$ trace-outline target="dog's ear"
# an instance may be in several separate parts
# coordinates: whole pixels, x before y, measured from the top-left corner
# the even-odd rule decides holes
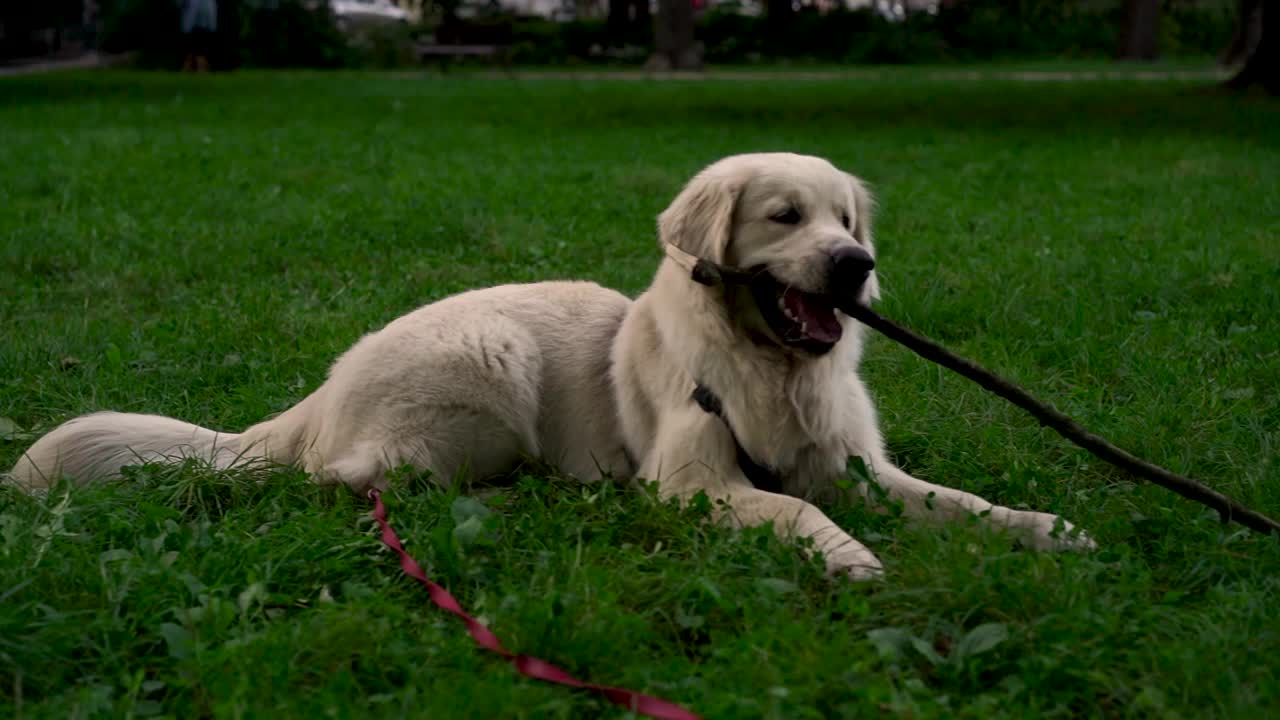
[[[691,255],[718,263],[724,263],[731,238],[734,211],[743,183],[743,179],[718,172],[703,172],[692,179],[666,209],[657,217],[660,243],[668,243]]]
[[[863,182],[854,175],[846,173],[854,199],[855,213],[855,225],[852,231],[855,238],[874,258],[876,254],[873,240],[872,227],[872,217],[875,207],[875,201]],[[866,285],[870,299],[877,301],[880,297],[880,288],[876,272],[872,271],[867,280]]]

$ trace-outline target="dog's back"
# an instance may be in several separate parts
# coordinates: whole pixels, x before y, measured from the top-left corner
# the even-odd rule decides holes
[[[461,471],[480,477],[508,471],[524,456],[538,457],[582,479],[630,472],[617,427],[608,351],[631,302],[624,295],[589,282],[549,282],[501,286],[462,293],[412,311],[360,340],[335,362],[325,383],[290,409],[239,434],[222,433],[163,416],[102,412],[71,419],[38,440],[10,471],[13,482],[36,491],[65,476],[81,483],[118,476],[124,466],[197,457],[221,467],[264,461],[299,465],[323,482],[342,482],[358,490],[383,482],[387,469],[405,464],[431,470],[445,482]]]

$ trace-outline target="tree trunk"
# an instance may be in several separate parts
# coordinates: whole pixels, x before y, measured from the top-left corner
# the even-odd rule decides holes
[[[796,52],[796,38],[790,30],[796,14],[793,5],[793,0],[763,0],[765,15],[766,30],[761,47],[766,55],[782,57]]]
[[[608,13],[606,23],[606,35],[611,46],[620,47],[624,45],[631,22],[630,14],[631,0],[608,0]]]
[[[1257,83],[1274,95],[1280,95],[1280,0],[1261,0],[1261,32],[1256,45],[1248,56],[1244,66],[1237,74],[1225,83],[1226,87],[1233,89],[1246,89]]]
[[[1232,66],[1244,61],[1256,46],[1256,41],[1260,33],[1261,18],[1260,5],[1260,0],[1239,0],[1237,20],[1230,40],[1227,46],[1219,53],[1218,62],[1225,66]]]
[[[694,42],[694,29],[692,0],[659,0],[658,15],[655,25],[655,51],[646,64],[649,70],[702,70],[702,48]]]
[[[1159,0],[1124,0],[1124,25],[1121,32],[1121,40],[1117,58],[1123,60],[1155,60],[1158,56],[1158,39],[1161,4]]]
[[[98,0],[82,0],[81,7],[81,30],[82,46],[84,50],[97,50],[97,34],[99,22],[99,9]]]
[[[644,27],[647,31],[652,21],[650,11],[650,4],[649,0],[632,0],[634,9],[633,14],[633,22],[638,26]]]

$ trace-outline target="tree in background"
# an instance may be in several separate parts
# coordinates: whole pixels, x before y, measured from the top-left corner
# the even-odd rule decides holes
[[[1235,54],[1245,56],[1244,65],[1225,85],[1229,89],[1243,90],[1258,84],[1274,95],[1280,95],[1280,0],[1241,0],[1236,35],[1231,44],[1237,48]],[[1252,23],[1256,23],[1256,42],[1250,49],[1249,32]],[[1256,18],[1255,13],[1260,13],[1260,18]],[[1233,59],[1228,54],[1227,61]]]
[[[1123,24],[1120,35],[1120,46],[1117,53],[1117,60],[1139,60],[1148,61],[1157,59],[1159,52],[1158,44],[1160,23],[1161,0],[1124,0],[1123,15]]]
[[[776,29],[785,26],[794,14],[793,0],[765,0],[765,16],[768,21],[771,28]]]
[[[78,48],[82,33],[83,0],[44,0],[21,2],[17,0],[0,0],[0,59],[60,53],[73,44]]]
[[[610,43],[620,48],[631,43],[633,37],[646,36],[653,31],[649,0],[609,0],[607,21],[606,22]]]
[[[655,51],[646,64],[647,68],[653,70],[699,70],[703,67],[702,49],[694,40],[694,11],[693,0],[659,0],[657,21],[655,25]]]
[[[1233,66],[1244,62],[1256,47],[1261,31],[1261,3],[1257,0],[1239,0],[1236,21],[1232,36],[1226,47],[1219,54],[1218,59],[1221,64],[1227,66]]]

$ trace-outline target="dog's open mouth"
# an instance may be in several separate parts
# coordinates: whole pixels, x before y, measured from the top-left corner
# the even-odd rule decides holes
[[[772,331],[783,344],[816,354],[822,354],[830,350],[841,338],[843,330],[836,313],[836,309],[831,299],[825,295],[806,292],[780,282],[766,271],[761,271],[751,285],[753,297],[761,313]]]

